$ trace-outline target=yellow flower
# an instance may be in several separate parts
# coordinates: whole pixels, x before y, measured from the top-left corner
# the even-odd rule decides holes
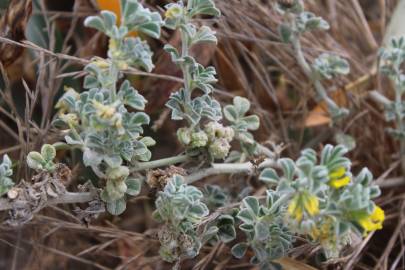
[[[114,115],[116,111],[115,107],[105,105],[97,101],[93,100],[93,105],[95,108],[99,117],[105,119],[111,119]]]
[[[382,227],[383,222],[385,219],[385,214],[383,210],[378,206],[375,206],[374,211],[369,215],[364,216],[357,220],[357,221],[361,226],[364,230],[366,235],[369,231],[381,230],[383,226]]]
[[[120,58],[122,57],[122,53],[120,49],[120,45],[118,40],[111,38],[109,41],[109,52],[111,55],[111,57],[115,59]]]
[[[321,243],[326,243],[326,242],[335,240],[335,238],[333,235],[333,219],[328,217],[326,217],[319,226],[319,229],[315,224],[312,228],[310,233],[309,234],[312,239]]]
[[[291,200],[291,201],[288,208],[288,213],[299,222],[300,221],[302,220],[304,212],[305,212],[310,216],[314,216],[318,214],[319,212],[319,201],[317,197],[307,192],[302,192],[298,194]]]
[[[350,183],[350,176],[346,175],[346,168],[345,168],[342,166],[335,170],[330,173],[329,176],[330,180],[328,184],[332,187],[336,189],[338,189],[347,185]]]
[[[174,19],[180,17],[182,13],[182,9],[181,6],[174,4],[176,5],[172,5],[165,13],[165,17],[169,19]]]
[[[110,63],[107,61],[103,59],[99,58],[96,59],[92,62],[98,67],[102,69],[105,69],[110,67]]]
[[[68,114],[62,114],[59,116],[61,120],[62,120],[69,125],[73,125],[74,126],[78,125],[79,121],[79,120],[76,114],[70,113],[66,113]]]

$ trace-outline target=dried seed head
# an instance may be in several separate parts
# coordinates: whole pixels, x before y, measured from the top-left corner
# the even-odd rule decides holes
[[[64,164],[60,163],[56,165],[56,171],[55,175],[57,179],[59,179],[61,183],[65,186],[67,186],[70,184],[72,177],[72,173],[69,167]]]
[[[152,188],[159,190],[163,190],[166,185],[171,178],[175,175],[180,175],[184,176],[186,175],[186,171],[182,168],[174,166],[170,166],[170,167],[164,170],[159,169],[151,171],[148,172],[147,179],[147,184]]]
[[[11,189],[7,192],[8,199],[9,198],[11,200],[12,200],[16,199],[19,195],[19,194],[20,189],[18,188],[13,188]]]

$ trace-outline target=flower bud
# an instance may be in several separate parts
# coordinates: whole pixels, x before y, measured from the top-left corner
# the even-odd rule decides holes
[[[234,130],[230,127],[225,127],[221,124],[217,122],[209,122],[205,127],[205,131],[208,137],[211,142],[215,141],[216,139],[223,138],[227,140],[228,142],[232,141],[235,134],[234,135]]]
[[[75,126],[78,125],[79,121],[79,120],[76,114],[70,113],[66,114],[63,114],[59,115],[59,118],[63,121],[69,125]]]
[[[233,129],[234,128],[229,127],[225,127],[223,130],[223,138],[227,140],[229,142],[231,142],[233,139],[235,135],[235,133]]]
[[[116,111],[115,107],[111,105],[105,105],[95,100],[93,100],[93,105],[96,110],[97,115],[101,118],[107,120],[111,119],[114,115]]]
[[[125,195],[125,193],[127,190],[127,186],[125,182],[126,181],[116,181],[108,180],[106,184],[106,190],[108,194],[108,197],[112,200],[117,200],[121,198]]]
[[[206,124],[205,129],[204,129],[210,141],[214,141],[217,137],[217,134],[223,127],[220,123],[216,122],[208,122],[210,123]]]
[[[128,167],[124,166],[118,166],[120,167],[113,168],[109,168],[107,171],[107,175],[108,179],[116,180],[120,180],[125,179],[129,176],[129,171]]]
[[[225,159],[228,155],[231,147],[229,143],[226,139],[222,138],[218,139],[216,139],[209,147],[209,152],[214,159]]]
[[[196,132],[192,133],[191,138],[191,147],[193,148],[197,148],[206,146],[208,142],[208,137],[204,131],[198,131],[200,132]]]
[[[178,4],[174,4],[170,5],[168,9],[167,9],[165,13],[165,17],[169,19],[176,19],[180,17],[181,17],[183,10],[182,6],[181,6]]]
[[[94,61],[92,62],[98,67],[102,69],[104,69],[109,68],[110,64],[109,62],[103,59],[99,58],[98,58]]]
[[[120,70],[125,70],[129,68],[129,66],[127,62],[123,60],[119,60],[121,61],[117,61],[117,65]]]
[[[190,144],[191,142],[191,133],[190,129],[186,128],[180,128],[179,130],[178,128],[177,135],[179,142],[186,146]]]
[[[80,94],[76,92],[73,88],[69,87],[66,87],[64,88],[65,92],[58,102],[56,103],[55,108],[58,109],[59,113],[62,114],[69,111],[69,105],[66,100],[68,98],[73,98],[74,100],[78,100],[80,96]]]

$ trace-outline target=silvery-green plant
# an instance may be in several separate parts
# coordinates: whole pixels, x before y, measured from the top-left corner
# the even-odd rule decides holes
[[[35,170],[38,171],[45,171],[50,172],[54,171],[56,167],[55,166],[54,159],[56,156],[56,150],[54,146],[48,144],[44,144],[46,145],[43,145],[40,152],[33,151],[28,154],[27,157],[27,164],[30,168]]]
[[[141,190],[142,172],[187,161],[203,160],[202,165],[187,170],[168,168],[185,175],[166,173],[153,188],[159,188],[153,216],[162,225],[158,230],[158,237],[161,244],[160,253],[163,260],[179,264],[182,259],[196,257],[204,244],[235,242],[231,251],[236,258],[243,258],[248,249],[252,250],[251,262],[259,265],[264,269],[278,268],[275,260],[288,254],[296,236],[306,237],[309,241],[321,245],[327,257],[337,257],[354,233],[360,236],[382,228],[385,212],[371,201],[380,195],[378,187],[373,185],[371,173],[365,168],[356,177],[351,173],[351,161],[344,156],[348,151],[344,146],[324,146],[319,159],[314,149],[304,150],[297,161],[286,158],[276,160],[275,155],[255,141],[252,131],[258,130],[260,123],[258,116],[248,114],[252,106],[247,98],[235,97],[232,104],[222,107],[213,96],[216,71],[213,67],[203,67],[189,53],[193,45],[205,42],[216,43],[215,32],[206,26],[196,27],[194,18],[202,15],[218,17],[220,13],[213,0],[191,0],[172,3],[166,6],[164,26],[181,32],[181,51],[170,45],[164,47],[183,72],[184,86],[170,97],[167,105],[172,111],[172,120],[184,120],[186,126],[178,129],[177,135],[185,150],[185,154],[152,161],[149,147],[156,143],[152,138],[143,136],[143,126],[149,124],[149,116],[143,112],[147,100],[125,80],[120,84],[125,69],[140,68],[150,71],[153,67],[151,49],[141,38],[128,37],[128,33],[136,30],[157,39],[163,22],[159,14],[146,9],[136,0],[121,0],[121,21],[117,23],[115,14],[104,10],[100,16],[90,16],[84,23],[106,34],[110,39],[107,59],[93,58],[85,68],[84,90],[80,94],[70,87],[55,105],[59,112],[54,123],[63,129],[67,146],[83,151],[83,164],[91,168],[102,181],[101,192],[73,195],[80,202],[102,199],[111,214],[120,215],[126,208],[126,196],[136,196]],[[294,44],[298,57],[319,90],[324,90],[320,80],[349,72],[347,62],[333,55],[321,55],[311,67],[302,56],[298,37],[307,31],[328,28],[328,24],[320,18],[304,10],[301,1],[295,1],[292,6],[276,6],[286,17],[288,23],[279,27],[284,40]],[[206,186],[204,192],[190,184],[208,176],[222,173],[237,173],[260,174],[259,178],[268,186],[265,196],[248,196],[243,192],[235,198],[217,186]],[[46,191],[52,198],[62,200],[64,196],[73,201],[58,177],[61,164],[55,164],[56,147],[45,144],[39,152],[30,152],[27,157],[27,165],[36,171],[39,177],[47,176],[45,183],[49,185],[60,184],[59,192]],[[0,196],[5,195],[13,185],[10,159],[6,155],[0,167]],[[259,156],[263,153],[268,157],[261,162],[235,163]],[[233,140],[240,142],[240,151],[229,156]],[[343,114],[342,109],[328,103],[336,117]],[[221,159],[224,163],[212,163]]]
[[[385,213],[371,201],[380,195],[379,187],[372,184],[373,176],[367,169],[363,169],[356,177],[351,174],[351,161],[343,155],[348,152],[344,146],[335,146],[328,145],[323,148],[319,161],[315,152],[311,148],[303,151],[300,158],[296,161],[289,159],[280,159],[278,162],[281,169],[281,176],[274,168],[265,168],[259,178],[270,185],[288,204],[285,221],[292,232],[307,236],[309,240],[321,244],[327,257],[338,257],[341,250],[350,240],[352,234],[362,235],[374,230],[381,228]]]
[[[180,31],[182,44],[180,51],[171,45],[166,45],[165,50],[170,53],[172,59],[181,69],[183,73],[184,83],[183,87],[173,94],[167,104],[172,111],[172,120],[186,120],[192,130],[200,128],[200,123],[204,118],[213,121],[221,121],[222,115],[220,103],[211,96],[213,89],[212,84],[216,82],[216,72],[214,67],[204,67],[195,60],[190,54],[190,50],[194,45],[202,43],[217,43],[217,39],[214,32],[207,26],[198,27],[191,22],[196,16],[205,15],[217,17],[221,14],[212,0],[189,0],[185,6],[183,1],[166,5],[165,24],[167,28]],[[193,92],[199,89],[203,94],[193,98]]]
[[[304,4],[302,0],[293,0],[292,3],[286,4],[279,0],[275,5],[277,11],[284,16],[284,22],[279,27],[279,32],[282,41],[293,46],[295,55],[300,66],[303,70],[305,74],[313,83],[319,97],[327,104],[330,115],[335,120],[347,116],[349,112],[346,108],[340,108],[328,94],[325,88],[322,84],[322,80],[331,79],[340,75],[347,75],[350,71],[350,67],[348,61],[335,54],[327,53],[321,54],[313,63],[309,63],[304,56],[300,40],[302,35],[308,32],[315,31],[324,31],[329,29],[330,27],[327,21],[304,9]]]
[[[395,94],[394,100],[384,99],[388,102],[385,104],[385,114],[387,121],[391,121],[395,122],[395,128],[389,128],[387,131],[396,139],[400,140],[400,156],[402,160],[402,173],[405,173],[405,103],[404,99],[405,89],[405,74],[402,67],[405,60],[405,36],[392,39],[387,47],[380,50],[380,71],[385,75],[389,77],[394,84]]]
[[[0,197],[7,193],[14,185],[14,183],[11,177],[12,177],[13,173],[12,168],[12,163],[10,159],[7,155],[4,155],[3,158],[2,162],[0,165]]]
[[[249,196],[244,199],[237,217],[242,222],[239,226],[240,230],[244,232],[246,236],[246,241],[238,243],[232,247],[232,254],[237,258],[241,258],[245,255],[248,248],[252,249],[255,255],[251,259],[252,264],[259,264],[262,269],[273,269],[270,267],[277,267],[277,264],[273,261],[287,255],[288,250],[291,248],[294,239],[292,234],[286,224],[284,218],[287,208],[285,204],[285,198],[279,193],[269,190],[266,193],[265,203],[261,204],[258,198]]]
[[[203,200],[210,210],[213,210],[224,206],[229,203],[229,195],[224,189],[219,186],[215,185],[205,185],[203,190],[204,198]]]
[[[241,148],[243,152],[248,154],[249,156],[257,154],[257,143],[254,138],[252,133],[249,132],[259,129],[260,125],[260,118],[256,115],[246,115],[250,109],[251,105],[248,99],[241,97],[235,97],[233,100],[233,104],[225,106],[224,111],[224,115],[226,119],[231,125],[235,133],[235,137],[240,143]]]
[[[156,143],[152,138],[142,136],[143,126],[149,124],[149,116],[143,112],[146,102],[145,98],[133,88],[128,80],[123,81],[120,86],[118,82],[122,77],[121,71],[131,67],[142,68],[149,72],[153,69],[152,58],[152,53],[147,43],[138,37],[131,37],[127,34],[134,31],[156,38],[160,37],[160,28],[163,23],[159,13],[150,11],[134,0],[121,0],[121,21],[117,22],[115,13],[107,11],[102,11],[100,16],[91,16],[86,19],[85,25],[96,29],[105,34],[109,37],[108,59],[95,58],[84,69],[87,74],[84,80],[85,91],[80,94],[69,87],[56,106],[59,110],[59,115],[55,124],[62,124],[67,128],[65,139],[68,144],[83,151],[83,161],[84,165],[91,167],[98,176],[107,182],[101,197],[107,204],[107,209],[114,214],[121,214],[125,209],[125,195],[136,195],[140,190],[140,181],[130,177],[128,165],[138,161],[149,161],[152,155],[148,148]]]
[[[153,215],[156,220],[164,224],[164,227],[159,230],[159,239],[161,243],[160,252],[161,257],[165,260],[171,262],[179,261],[183,257],[188,257],[192,258],[197,256],[202,245],[202,236],[197,233],[198,224],[203,218],[209,214],[208,207],[202,201],[203,197],[203,193],[195,187],[186,184],[183,177],[175,175],[168,183],[162,192],[160,192],[156,202],[156,210]]]
[[[181,1],[167,5],[166,10],[165,26],[170,29],[177,30],[181,32],[181,49],[179,50],[171,45],[166,45],[165,50],[170,53],[172,59],[181,69],[183,73],[184,83],[183,87],[171,95],[167,105],[172,111],[172,120],[186,120],[188,126],[178,130],[178,137],[181,143],[186,146],[189,151],[199,153],[204,150],[208,152],[212,159],[225,159],[229,154],[231,141],[235,138],[241,141],[243,150],[249,149],[253,153],[255,142],[248,130],[256,130],[259,126],[259,120],[257,116],[244,116],[250,108],[250,103],[247,99],[239,97],[234,99],[234,106],[227,106],[224,110],[225,118],[231,123],[231,127],[226,127],[219,123],[223,117],[221,105],[212,95],[214,88],[212,84],[216,82],[216,71],[214,67],[204,67],[195,60],[190,54],[190,49],[197,44],[204,43],[217,43],[215,32],[207,26],[196,26],[193,22],[194,17],[202,15],[218,17],[220,13],[213,0],[193,0],[185,4]],[[197,95],[193,94],[198,91]]]

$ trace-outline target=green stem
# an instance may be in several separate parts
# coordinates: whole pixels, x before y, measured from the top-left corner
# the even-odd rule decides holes
[[[190,184],[210,176],[222,174],[233,174],[237,173],[254,174],[258,169],[262,169],[268,167],[277,167],[276,162],[272,159],[267,159],[258,165],[253,164],[252,162],[238,163],[223,163],[219,164],[217,163],[213,163],[210,168],[203,169],[193,174],[186,176],[185,179],[188,184]]]
[[[171,157],[153,161],[148,162],[138,163],[129,171],[133,172],[136,172],[153,169],[172,165],[188,161],[190,157],[186,155],[179,155],[177,156]]]
[[[111,100],[110,100],[112,104],[116,101],[117,97],[117,83],[119,74],[119,70],[113,59],[111,66],[110,67],[110,71],[111,77],[113,81],[112,80],[111,91]]]
[[[400,132],[404,132],[405,130],[405,125],[404,120],[402,116],[402,105],[401,107],[402,101],[402,91],[400,83],[396,83],[395,94],[395,103],[396,117],[397,127]],[[401,171],[404,179],[405,181],[405,141],[404,139],[400,139],[400,151],[399,151],[401,166]]]
[[[185,99],[185,104],[183,105],[190,104],[191,102],[191,90],[190,85],[191,79],[188,68],[188,64],[187,64],[183,62],[181,65],[181,69],[183,74],[184,81]],[[189,56],[189,49],[188,38],[187,33],[183,30],[181,30],[182,48],[182,56],[183,60],[184,58]],[[185,113],[188,114],[188,110],[187,106],[183,106],[185,107]]]
[[[291,42],[294,49],[297,61],[307,77],[313,82],[316,91],[320,98],[325,101],[328,107],[330,113],[339,109],[339,108],[336,104],[328,95],[326,90],[322,84],[319,79],[317,79],[316,75],[313,70],[310,66],[305,58],[301,45],[301,43],[298,35],[294,37],[293,37]]]

